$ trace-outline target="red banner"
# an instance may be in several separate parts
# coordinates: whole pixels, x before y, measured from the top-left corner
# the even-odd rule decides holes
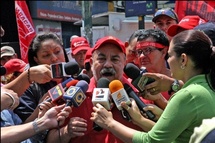
[[[32,40],[36,34],[31,17],[27,6],[26,1],[15,1],[15,11],[17,24],[19,40],[20,47],[21,59],[27,63],[28,63],[27,52],[28,52],[28,48]]]
[[[215,21],[215,1],[179,1],[177,0],[175,3],[175,10],[178,15],[179,19],[179,22],[184,16],[189,15],[197,15],[203,19],[207,21]]]

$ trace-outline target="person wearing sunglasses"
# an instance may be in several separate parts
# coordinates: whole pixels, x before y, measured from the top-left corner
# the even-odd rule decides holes
[[[142,32],[137,39],[136,50],[136,55],[138,59],[139,68],[146,68],[148,72],[153,73],[158,73],[163,74],[171,78],[171,74],[166,61],[167,57],[167,53],[169,45],[169,42],[167,37],[165,33],[159,29],[147,29]],[[144,98],[151,100],[153,100],[156,105],[163,109],[165,108],[166,104],[163,104],[166,102],[161,102],[158,100],[167,100],[169,99],[171,95],[167,91],[159,93],[155,90],[154,91],[150,91],[146,93],[145,92]],[[153,95],[156,93],[157,96]]]
[[[165,32],[166,34],[167,32],[167,30],[171,25],[178,24],[179,20],[178,21],[178,16],[174,10],[170,8],[162,8],[164,9],[157,10],[152,20],[153,21],[155,25],[155,29],[157,29],[157,28]],[[171,38],[172,37],[168,37],[170,41]]]

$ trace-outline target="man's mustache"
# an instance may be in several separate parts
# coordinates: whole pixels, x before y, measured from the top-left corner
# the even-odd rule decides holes
[[[112,74],[112,75],[116,74],[116,71],[112,68],[103,68],[100,73],[103,75],[104,74]]]

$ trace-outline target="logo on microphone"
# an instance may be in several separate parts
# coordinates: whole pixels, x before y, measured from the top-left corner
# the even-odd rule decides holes
[[[70,87],[66,92],[67,96],[66,97],[68,96],[69,97],[71,98],[67,98],[73,101],[72,102],[75,107],[79,107],[85,99],[86,97],[82,90],[81,91],[80,87],[77,87],[73,86],[75,87]]]
[[[104,98],[104,94],[105,92],[101,87],[101,89],[96,91],[96,98]]]

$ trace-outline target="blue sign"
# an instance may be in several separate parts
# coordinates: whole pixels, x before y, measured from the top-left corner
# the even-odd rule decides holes
[[[47,19],[51,20],[62,21],[77,22],[75,21],[81,20],[82,16],[82,12],[81,1],[30,1],[30,9],[32,17],[35,18]],[[108,11],[108,2],[104,1],[97,1],[95,2],[91,2],[92,7],[91,9],[93,14],[103,13]]]
[[[126,17],[137,16],[141,16],[145,15],[154,14],[155,12],[156,5],[156,1],[138,1],[132,0],[134,1],[125,1],[125,15]]]

